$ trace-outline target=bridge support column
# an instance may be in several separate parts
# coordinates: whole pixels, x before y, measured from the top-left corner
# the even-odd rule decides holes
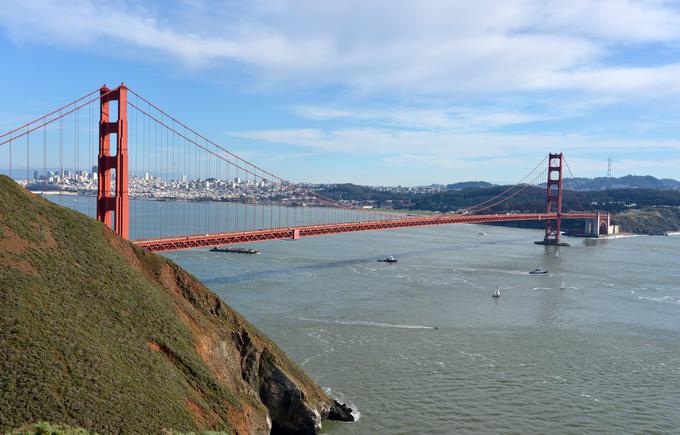
[[[127,89],[123,83],[113,91],[103,86],[100,92],[100,113],[99,136],[98,173],[97,218],[111,228],[121,237],[129,240],[129,217],[128,178]],[[116,121],[110,121],[109,105],[110,101],[117,101],[117,117]],[[111,156],[110,143],[110,136],[113,132],[116,137],[116,154]],[[115,177],[115,191],[111,193],[111,173],[113,169]]]
[[[609,235],[609,231],[611,227],[610,216],[609,212],[601,212],[597,211],[596,231],[597,237],[604,235]]]
[[[546,213],[556,213],[556,219],[546,221],[545,232],[543,241],[536,243],[546,245],[569,245],[561,242],[561,225],[562,203],[563,169],[563,153],[550,153],[548,157],[548,172],[546,202]]]

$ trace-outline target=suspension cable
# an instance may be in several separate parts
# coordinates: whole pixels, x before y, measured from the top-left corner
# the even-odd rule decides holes
[[[543,160],[539,163],[528,173],[521,179],[516,183],[509,187],[505,190],[499,194],[483,202],[470,207],[464,208],[463,211],[465,213],[475,213],[488,207],[478,209],[479,207],[484,205],[501,197],[510,191],[518,186],[522,185],[523,182],[537,170],[540,166],[544,164],[548,157],[547,155]]]
[[[220,145],[194,130],[186,124],[169,114],[158,106],[134,91],[133,89],[128,88],[128,91],[133,94],[163,115],[192,133],[197,137],[221,150],[231,156],[236,160],[243,162],[245,167],[250,166],[254,171],[258,170],[272,178],[278,181],[280,185],[285,186],[291,184],[286,180],[278,176],[255,165],[226,149]],[[341,205],[336,201],[315,192],[309,189],[305,189],[298,187],[305,193],[320,199],[324,204],[340,208],[348,208]],[[370,214],[379,214],[371,210],[355,209],[363,213]],[[144,113],[144,112],[128,100],[128,104],[136,108]],[[195,142],[192,142],[196,145],[207,151],[207,149]],[[145,112],[145,115],[153,118],[158,122],[151,114]],[[254,175],[253,172],[243,169],[249,174]],[[241,168],[237,163],[231,163],[235,166]],[[391,215],[398,215],[397,212]],[[174,130],[173,130],[177,134],[181,134]],[[388,214],[383,212],[383,215]],[[170,127],[163,125],[167,128]],[[211,152],[215,156],[216,154]],[[221,159],[226,161],[224,158]]]
[[[13,137],[12,138],[11,132],[1,135],[4,136],[10,135],[10,138],[0,142],[0,146],[4,145],[22,137],[34,131],[47,126],[58,120],[62,119],[66,116],[86,106],[115,91],[115,89],[107,92],[99,96],[89,100],[81,105],[76,105],[71,109],[67,111],[63,111],[62,112],[63,108],[51,113],[53,114],[59,111],[59,115],[57,117],[50,119],[35,127],[28,129]],[[29,126],[34,124],[34,122],[28,124]],[[46,119],[43,116],[40,120]]]
[[[587,208],[588,207],[584,207],[582,203],[581,203],[575,190],[572,189],[571,191],[574,198],[581,210],[586,210]],[[567,169],[570,174],[572,179],[576,178],[570,167],[568,162],[566,158],[564,156],[563,159],[567,168]]]
[[[30,122],[24,124],[12,130],[2,134],[0,134],[0,138],[7,136],[25,128],[35,123],[51,116],[59,112],[64,109],[73,105],[89,97],[95,93],[100,92],[101,87],[97,89],[90,92],[83,96],[60,107],[45,115]]]
[[[515,191],[511,195],[484,207],[476,210],[475,212],[478,212],[482,210],[486,210],[494,207],[503,203],[507,201],[521,192],[530,187],[534,186],[534,184],[538,179],[547,174],[548,169],[546,169],[540,173],[532,180],[528,183],[524,183],[519,190]]]

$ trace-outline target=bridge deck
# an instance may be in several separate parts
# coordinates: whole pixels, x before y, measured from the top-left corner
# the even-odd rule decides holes
[[[541,213],[537,214],[504,214],[482,215],[451,215],[357,222],[291,227],[224,233],[220,233],[167,238],[138,240],[132,243],[151,251],[157,252],[223,245],[245,243],[326,235],[331,234],[389,229],[450,224],[462,224],[542,220],[550,220],[558,218],[556,213]],[[597,219],[597,213],[562,213],[560,219]]]

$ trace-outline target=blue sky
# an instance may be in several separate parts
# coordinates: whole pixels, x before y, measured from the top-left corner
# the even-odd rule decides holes
[[[577,176],[605,176],[608,154],[613,156],[613,174],[619,176],[631,173],[680,178],[680,2],[609,0],[507,0],[466,2],[449,0],[408,2],[351,0],[321,2],[294,0],[123,2],[5,0],[0,11],[0,130],[5,131],[103,84],[125,83],[220,144],[281,176],[296,181],[415,185],[479,179],[509,183],[522,177],[550,151],[564,151]]]

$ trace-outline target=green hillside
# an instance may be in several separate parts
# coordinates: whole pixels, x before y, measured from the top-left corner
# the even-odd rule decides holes
[[[343,410],[295,365],[278,348],[192,276],[167,259],[141,250],[114,235],[103,224],[29,193],[5,176],[0,178],[0,355],[0,433],[39,421],[70,425],[101,433],[158,433],[165,430],[188,431],[214,430],[232,433],[268,432],[271,418],[274,432],[314,433],[320,423],[318,416],[344,418]]]
[[[646,208],[626,211],[616,214],[612,218],[612,222],[620,225],[622,231],[640,234],[657,234],[672,231],[676,231],[680,230],[680,207],[648,207]]]

